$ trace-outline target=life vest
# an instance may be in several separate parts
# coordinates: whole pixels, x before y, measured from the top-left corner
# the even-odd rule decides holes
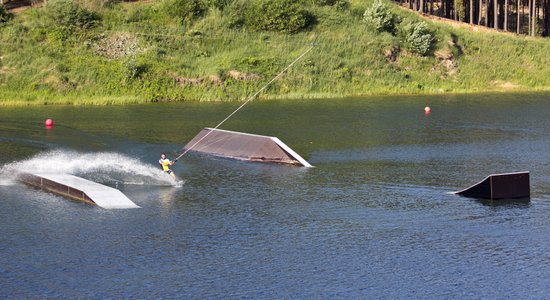
[[[161,166],[163,171],[168,171],[169,169],[170,164],[170,160],[168,159],[161,159],[160,158],[159,163]]]

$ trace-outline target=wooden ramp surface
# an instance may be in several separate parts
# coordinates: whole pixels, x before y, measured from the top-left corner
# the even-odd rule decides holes
[[[38,173],[32,174],[26,173],[20,175],[19,179],[27,184],[42,188],[57,194],[78,200],[94,203],[103,208],[110,209],[139,208],[139,206],[134,203],[121,192],[118,190],[83,178],[68,174],[50,174]]]
[[[256,162],[275,163],[289,164],[307,167],[313,167],[306,160],[276,137],[266,136],[246,133],[219,129],[205,128],[200,132],[184,147],[183,151],[191,150],[217,156],[236,159]]]

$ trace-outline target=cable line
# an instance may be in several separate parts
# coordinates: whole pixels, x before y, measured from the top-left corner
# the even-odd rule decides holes
[[[290,68],[310,51],[318,45],[314,42],[310,47],[299,56],[291,63],[279,73],[260,89],[254,94],[250,97],[241,105],[224,119],[213,128],[214,130],[210,130],[209,132],[188,148],[173,161],[176,162],[194,148],[198,144],[203,140],[211,133],[216,129],[217,129],[224,123],[250,102],[255,99],[255,97],[263,91],[276,80],[285,72]]]

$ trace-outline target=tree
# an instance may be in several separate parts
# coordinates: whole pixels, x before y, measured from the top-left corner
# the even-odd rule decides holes
[[[391,11],[390,7],[386,5],[383,1],[379,0],[375,2],[370,7],[366,9],[363,15],[363,20],[367,25],[369,27],[379,32],[384,32],[395,33],[397,25],[401,22],[399,17]]]
[[[434,0],[416,0],[393,0],[406,5],[412,10],[449,19],[465,22],[474,25],[481,25],[491,28],[514,32],[514,23],[516,27],[515,32],[518,34],[524,34],[532,36],[550,36],[550,0]]]
[[[509,5],[508,0],[505,0],[504,9],[504,25],[503,27],[504,31],[508,31],[508,7]]]
[[[403,26],[400,33],[402,37],[402,41],[404,48],[412,52],[423,56],[428,54],[431,50],[433,43],[435,39],[433,35],[425,22],[420,21],[406,24]]]
[[[520,19],[521,21],[520,12],[520,7],[519,7],[522,2],[521,0],[516,0],[516,33],[519,34],[520,34]]]
[[[481,25],[482,15],[482,0],[479,0],[478,18],[478,23],[476,24]]]
[[[493,17],[493,27],[494,29],[498,29],[498,0],[493,0],[493,10],[494,8]]]
[[[470,24],[474,24],[474,0],[470,0]]]
[[[489,12],[491,9],[491,2],[489,0],[485,0],[485,26],[490,27],[491,27],[491,24],[489,22]]]
[[[548,37],[549,35],[550,37],[550,0],[545,0],[543,6],[543,27],[542,36]]]
[[[532,6],[532,10],[531,19],[532,17],[531,24],[532,24],[531,35],[534,36],[536,35],[537,15],[536,17],[536,0],[531,0],[533,1]]]
[[[529,12],[529,16],[527,18],[528,22],[529,20],[528,26],[529,24],[529,29],[527,31],[527,35],[531,35],[531,22],[533,22],[533,20],[531,12],[533,8],[532,4],[531,6],[531,1],[533,0],[527,0],[529,4],[529,9],[528,7]]]

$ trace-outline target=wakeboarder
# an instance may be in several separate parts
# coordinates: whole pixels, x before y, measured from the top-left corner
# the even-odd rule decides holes
[[[161,165],[163,172],[165,172],[171,175],[175,182],[176,178],[176,177],[174,173],[170,168],[170,166],[174,164],[174,161],[172,161],[167,158],[165,153],[163,153],[162,152],[161,157],[159,160],[159,164]]]

